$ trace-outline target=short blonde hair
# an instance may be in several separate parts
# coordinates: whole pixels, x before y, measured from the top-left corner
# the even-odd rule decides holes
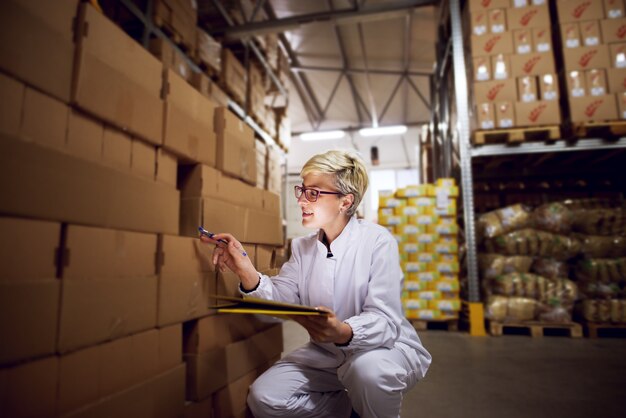
[[[354,197],[354,202],[347,212],[348,217],[354,215],[368,187],[368,177],[366,168],[362,159],[355,153],[349,151],[339,150],[331,150],[324,153],[315,155],[306,162],[301,171],[300,175],[303,177],[311,173],[320,174],[329,174],[334,175],[337,190],[344,195],[352,194]]]

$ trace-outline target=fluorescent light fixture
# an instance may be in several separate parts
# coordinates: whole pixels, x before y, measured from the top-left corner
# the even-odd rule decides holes
[[[300,134],[300,139],[304,141],[326,140],[343,138],[345,136],[345,132],[342,130],[335,130],[333,131],[328,131],[312,132]]]
[[[375,136],[398,135],[403,134],[407,131],[407,127],[403,125],[398,125],[396,126],[375,127],[369,128],[364,128],[359,130],[359,134],[364,137]]]

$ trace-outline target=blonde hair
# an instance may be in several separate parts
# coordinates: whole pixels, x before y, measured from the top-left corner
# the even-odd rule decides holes
[[[311,173],[320,174],[329,174],[334,175],[335,183],[338,191],[344,195],[352,194],[354,197],[353,205],[347,211],[348,216],[354,215],[368,187],[368,177],[365,165],[362,159],[355,153],[349,151],[339,150],[331,150],[324,153],[315,155],[306,162],[301,171],[300,175],[303,177]]]

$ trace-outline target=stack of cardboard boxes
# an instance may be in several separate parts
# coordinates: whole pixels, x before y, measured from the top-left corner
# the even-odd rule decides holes
[[[572,123],[599,122],[626,118],[624,114],[626,107],[625,95],[626,67],[626,21],[623,0],[586,1],[582,0],[559,0],[557,4],[564,62],[564,74]]]
[[[524,0],[469,0],[465,16],[466,26],[472,32],[470,37],[473,74],[473,91],[474,129],[484,130],[488,129],[550,125],[557,125],[561,123],[561,114],[559,104],[559,93],[553,49],[550,12],[547,1],[543,0],[528,1]]]
[[[429,184],[410,186],[394,191],[380,191],[379,196],[379,223],[390,230],[398,242],[402,269],[404,273],[403,306],[407,318],[424,320],[457,318],[460,307],[458,274],[459,270],[456,212],[456,200],[458,189],[452,179],[439,179],[435,185]]]
[[[152,6],[153,16],[153,20],[155,24],[173,35],[177,42],[185,47],[188,52],[194,52],[196,45],[197,5],[195,0],[155,0]]]
[[[150,416],[154,417],[203,416],[213,409],[218,416],[244,416],[246,384],[282,352],[281,328],[243,316],[232,318],[214,314],[209,297],[217,292],[235,294],[237,278],[217,274],[211,262],[212,247],[200,243],[195,232],[182,236],[180,225],[203,225],[212,230],[235,232],[259,270],[275,273],[274,251],[283,243],[279,196],[254,187],[256,172],[246,168],[255,165],[254,136],[237,128],[220,109],[171,70],[163,72],[163,65],[89,4],[66,0],[53,3],[6,1],[0,7],[0,22],[10,35],[0,39],[0,144],[0,248],[0,379],[3,383],[2,412],[8,416]],[[197,362],[206,348],[189,348],[188,339],[204,320],[227,327],[242,327],[238,334],[214,337],[211,358],[227,359],[203,364],[228,372],[211,375],[216,383],[199,397],[190,388],[200,369]],[[181,214],[181,192],[177,189],[179,170],[183,186],[183,207],[196,210]],[[189,400],[203,400],[185,405],[185,392]]]

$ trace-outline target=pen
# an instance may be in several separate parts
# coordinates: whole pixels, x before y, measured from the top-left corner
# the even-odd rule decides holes
[[[208,238],[215,239],[213,238],[215,234],[208,231],[202,227],[200,226],[198,229],[201,235],[206,235]],[[217,241],[224,244],[228,246],[229,245],[228,241],[225,240],[220,238],[221,239],[217,239]],[[242,250],[241,252],[243,256],[247,256],[247,252]]]

